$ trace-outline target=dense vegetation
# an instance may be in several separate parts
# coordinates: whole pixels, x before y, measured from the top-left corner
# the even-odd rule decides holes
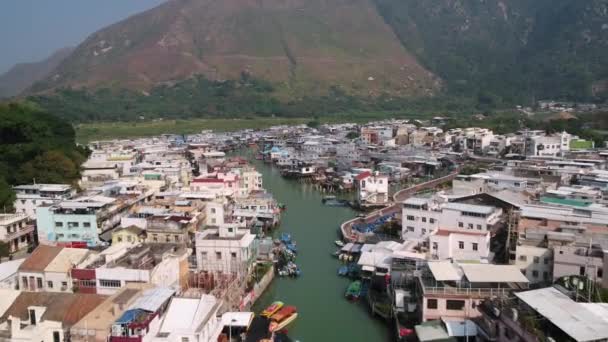
[[[469,112],[476,109],[473,102],[454,97],[422,98],[403,98],[386,95],[375,98],[366,98],[350,95],[338,87],[332,87],[327,95],[319,96],[304,96],[291,100],[280,100],[281,86],[245,75],[238,80],[212,81],[200,76],[191,78],[173,85],[161,85],[145,94],[123,89],[119,90],[106,88],[95,90],[75,89],[63,89],[52,95],[38,95],[29,97],[29,100],[50,111],[72,122],[103,121],[128,121],[159,118],[168,119],[179,119],[197,117],[223,118],[255,116],[310,117],[331,114],[370,112],[400,112],[407,111],[411,113],[424,110]]]
[[[498,107],[516,104],[532,104],[534,100],[551,98],[581,101],[602,101],[606,99],[606,82],[608,74],[608,65],[604,62],[608,57],[606,21],[608,15],[606,2],[602,0],[514,0],[510,1],[492,0],[480,1],[448,0],[374,0],[380,13],[393,28],[406,48],[417,56],[424,65],[446,81],[448,90],[452,95],[465,97],[480,103]]]
[[[0,104],[0,208],[8,209],[13,205],[14,195],[10,187],[12,185],[36,182],[41,183],[70,183],[76,181],[79,177],[80,164],[85,160],[86,150],[75,145],[75,132],[71,125],[49,114],[29,105],[11,103],[9,104]]]

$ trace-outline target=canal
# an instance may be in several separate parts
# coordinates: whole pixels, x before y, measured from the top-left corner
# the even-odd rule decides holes
[[[283,301],[287,305],[295,305],[299,313],[297,320],[288,327],[290,337],[296,341],[391,341],[391,331],[386,322],[371,316],[369,308],[363,300],[358,303],[350,303],[344,297],[345,290],[349,283],[348,279],[337,276],[338,260],[329,255],[337,249],[334,243],[338,236],[338,227],[344,221],[357,214],[349,208],[331,207],[323,206],[321,202],[322,195],[311,186],[281,177],[277,169],[260,161],[252,160],[257,170],[263,174],[264,188],[273,194],[277,201],[287,205],[287,209],[282,215],[281,225],[276,233],[289,232],[297,243],[298,249],[297,263],[302,271],[302,276],[297,279],[277,277],[253,309],[258,312],[275,300]]]

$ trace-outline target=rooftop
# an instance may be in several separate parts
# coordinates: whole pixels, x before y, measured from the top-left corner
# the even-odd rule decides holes
[[[444,209],[455,210],[463,212],[469,212],[488,215],[492,214],[497,208],[490,206],[483,206],[470,204],[450,202],[445,204],[441,207]]]
[[[26,272],[43,272],[45,269],[54,259],[61,251],[63,247],[50,246],[46,245],[39,245],[29,257],[23,262],[19,268],[19,271]]]
[[[604,303],[578,303],[558,290],[552,287],[516,293],[517,297],[535,310],[564,332],[577,341],[592,341],[608,339],[608,304]]]
[[[522,274],[518,267],[511,265],[476,264],[461,264],[460,266],[466,278],[473,283],[529,283],[528,279]]]

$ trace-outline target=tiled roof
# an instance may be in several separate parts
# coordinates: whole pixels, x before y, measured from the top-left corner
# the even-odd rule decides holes
[[[73,325],[103,302],[108,297],[99,295],[89,294],[56,293],[44,292],[22,292],[15,300],[0,319],[0,321],[5,321],[10,316],[18,317],[23,321],[27,321],[28,317],[28,307],[33,306],[40,306],[47,308],[41,320],[59,321],[68,326]]]
[[[34,251],[21,265],[19,268],[19,271],[32,272],[43,272],[45,269],[54,259],[61,251],[64,248],[62,247],[43,245],[39,245]]]
[[[371,176],[371,172],[367,171],[366,171],[362,173],[361,173],[355,177],[355,180],[358,181],[362,180]]]

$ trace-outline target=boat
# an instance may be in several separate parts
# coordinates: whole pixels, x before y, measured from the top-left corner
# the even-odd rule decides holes
[[[275,301],[273,303],[260,313],[260,316],[266,317],[270,317],[271,316],[280,310],[284,305],[284,303],[280,301]]]
[[[287,243],[285,246],[287,249],[288,250],[295,254],[297,254],[297,248],[295,243]]]
[[[341,266],[338,270],[338,275],[343,276],[349,275],[348,274],[349,270],[348,266]]]
[[[339,240],[336,240],[334,243],[339,247],[344,247],[344,245],[345,245],[343,241]]]
[[[289,243],[291,243],[291,235],[288,233],[281,233],[280,240],[282,242],[286,244]]]
[[[280,204],[279,202],[278,207],[281,211],[285,211],[287,208],[287,206],[285,204],[281,203]]]
[[[345,294],[345,297],[350,300],[357,300],[359,297],[361,293],[361,289],[362,285],[361,281],[357,280],[357,281],[352,282],[348,287]]]
[[[328,196],[324,196],[322,199],[322,203],[324,203],[324,204],[328,201],[332,200],[336,200],[336,196],[330,195]]]
[[[297,318],[297,310],[295,306],[286,306],[276,313],[269,318],[271,318],[271,322],[269,326],[269,332],[273,332],[280,331]]]
[[[341,250],[337,250],[337,251],[331,253],[332,256],[337,258],[342,254]]]

